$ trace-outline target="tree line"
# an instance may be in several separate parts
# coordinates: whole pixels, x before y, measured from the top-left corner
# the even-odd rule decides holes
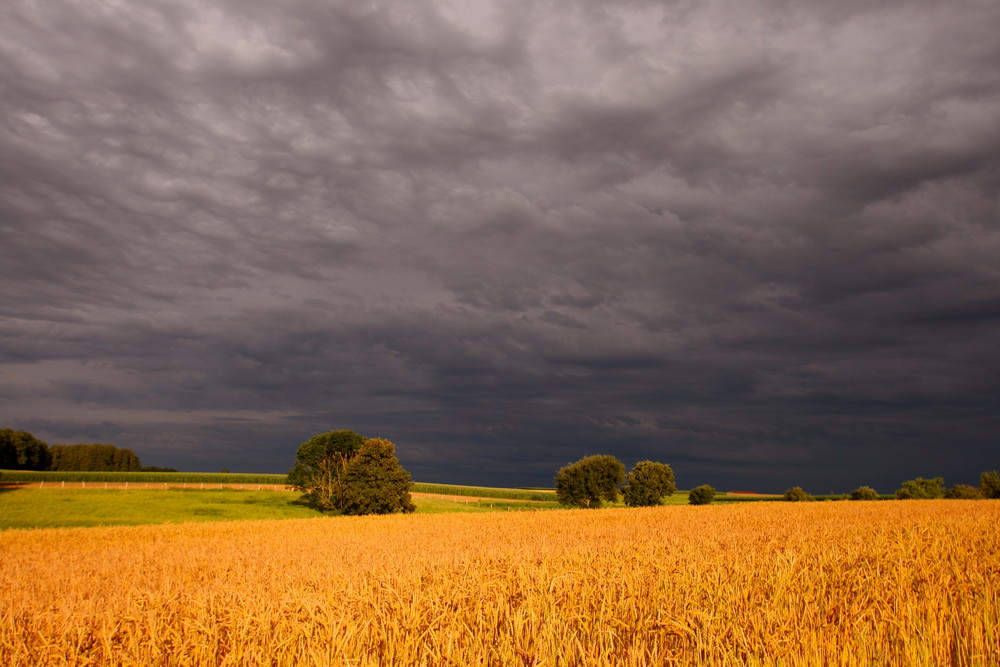
[[[1000,499],[1000,472],[995,470],[981,473],[979,487],[963,484],[958,484],[946,489],[943,477],[925,478],[921,477],[903,482],[900,488],[895,491],[894,497],[901,500],[914,499]],[[868,486],[862,486],[838,498],[848,500],[877,500],[884,497],[874,489]],[[812,501],[816,498],[799,487],[792,487],[783,494],[782,499],[795,502]]]
[[[654,506],[661,504],[664,498],[672,495],[676,490],[674,471],[668,464],[647,460],[638,462],[626,476],[624,464],[612,455],[591,455],[583,458],[558,470],[555,479],[555,486],[558,500],[563,506],[586,508],[601,508],[603,501],[616,502],[620,496],[627,507]],[[688,504],[700,505],[712,503],[716,490],[706,484],[689,491]]]
[[[555,478],[556,493],[561,505],[572,507],[591,508],[600,507],[604,501],[615,502],[621,498],[627,507],[656,506],[676,491],[674,474],[669,465],[650,461],[640,461],[626,477],[624,464],[612,455],[592,455],[559,469]],[[960,483],[946,490],[943,478],[918,478],[904,482],[895,493],[896,499],[927,499],[940,498],[959,499],[1000,498],[1000,471],[989,471],[981,474],[979,488]],[[716,490],[708,484],[692,488],[688,495],[688,503],[694,505],[710,504],[715,498]],[[883,497],[871,487],[863,486],[851,492],[833,498],[847,500],[877,500]],[[798,486],[789,489],[781,496],[782,500],[795,502],[810,501],[817,499]]]
[[[0,469],[15,470],[86,471],[118,471],[123,472],[144,471],[177,472],[173,468],[146,467],[142,466],[140,459],[132,450],[104,444],[49,445],[25,430],[0,429]]]

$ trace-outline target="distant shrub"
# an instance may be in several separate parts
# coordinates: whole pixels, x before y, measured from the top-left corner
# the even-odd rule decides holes
[[[811,501],[815,499],[800,487],[794,487],[787,490],[781,498],[786,501],[799,502]]]
[[[879,495],[875,489],[867,486],[861,486],[851,492],[849,496],[850,500],[879,500]]]
[[[995,470],[982,473],[980,477],[980,490],[984,498],[1000,498],[1000,472]]]
[[[950,499],[980,499],[984,498],[980,488],[962,484],[957,484],[946,491],[944,497]]]
[[[899,499],[927,499],[944,498],[945,492],[943,478],[937,477],[935,478],[918,478],[904,482],[901,488],[897,490],[895,495]]]
[[[689,492],[688,503],[692,505],[704,505],[711,504],[715,497],[716,489],[709,485],[702,485],[693,489]]]

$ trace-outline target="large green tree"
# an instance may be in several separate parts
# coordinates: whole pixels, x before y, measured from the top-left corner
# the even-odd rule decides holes
[[[393,442],[379,438],[373,438],[365,441],[358,453],[347,465],[344,475],[343,503],[339,509],[345,514],[385,514],[401,512],[410,513],[415,511],[410,492],[412,485],[411,475],[398,463]]]
[[[618,488],[624,480],[624,466],[615,456],[605,455],[593,455],[561,468],[555,478],[557,496],[560,503],[568,506],[593,508],[600,507],[603,501],[615,502],[618,497]]]
[[[629,473],[626,479],[626,484],[623,488],[623,498],[626,505],[631,507],[659,505],[664,497],[672,495],[676,489],[674,473],[669,465],[646,460],[638,462]]]
[[[47,470],[51,462],[51,454],[47,444],[26,431],[5,428],[0,430],[0,468],[20,470]]]
[[[295,465],[288,475],[288,484],[292,486],[303,493],[302,500],[310,506],[320,510],[327,511],[339,509],[343,501],[343,477],[347,466],[364,444],[364,437],[350,430],[337,430],[316,435],[300,445],[297,451]]]
[[[349,514],[411,512],[415,509],[410,496],[411,482],[409,473],[402,468],[394,454],[395,446],[387,440],[376,438],[367,440],[351,430],[339,430],[315,435],[298,448],[296,465],[288,475],[288,484],[303,493],[302,500],[308,505],[322,511]]]

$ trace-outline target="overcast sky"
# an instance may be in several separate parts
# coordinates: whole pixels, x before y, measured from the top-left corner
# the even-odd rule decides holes
[[[818,494],[869,485],[888,493],[915,475],[969,483],[1000,463],[1000,4],[993,0],[587,2],[579,0],[344,0],[3,0],[0,14],[0,427],[28,430],[50,444],[103,442],[133,449],[144,463],[196,471],[286,472],[300,443],[315,433],[343,428],[394,440],[400,460],[418,481],[546,486],[561,466],[594,452],[671,463],[681,485],[778,492],[796,484]]]

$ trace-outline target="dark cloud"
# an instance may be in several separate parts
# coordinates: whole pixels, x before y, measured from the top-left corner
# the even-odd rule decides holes
[[[300,441],[321,430],[348,428],[396,440],[403,462],[423,481],[546,484],[557,467],[591,452],[673,462],[682,486],[704,483],[767,490],[802,484],[818,492],[872,484],[886,491],[915,474],[968,482],[997,462],[1000,308],[1000,73],[1000,11],[982,2],[785,3],[595,2],[173,2],[45,3],[12,0],[0,13],[0,419],[55,443],[103,441],[134,448],[147,463],[193,469],[286,470]]]

